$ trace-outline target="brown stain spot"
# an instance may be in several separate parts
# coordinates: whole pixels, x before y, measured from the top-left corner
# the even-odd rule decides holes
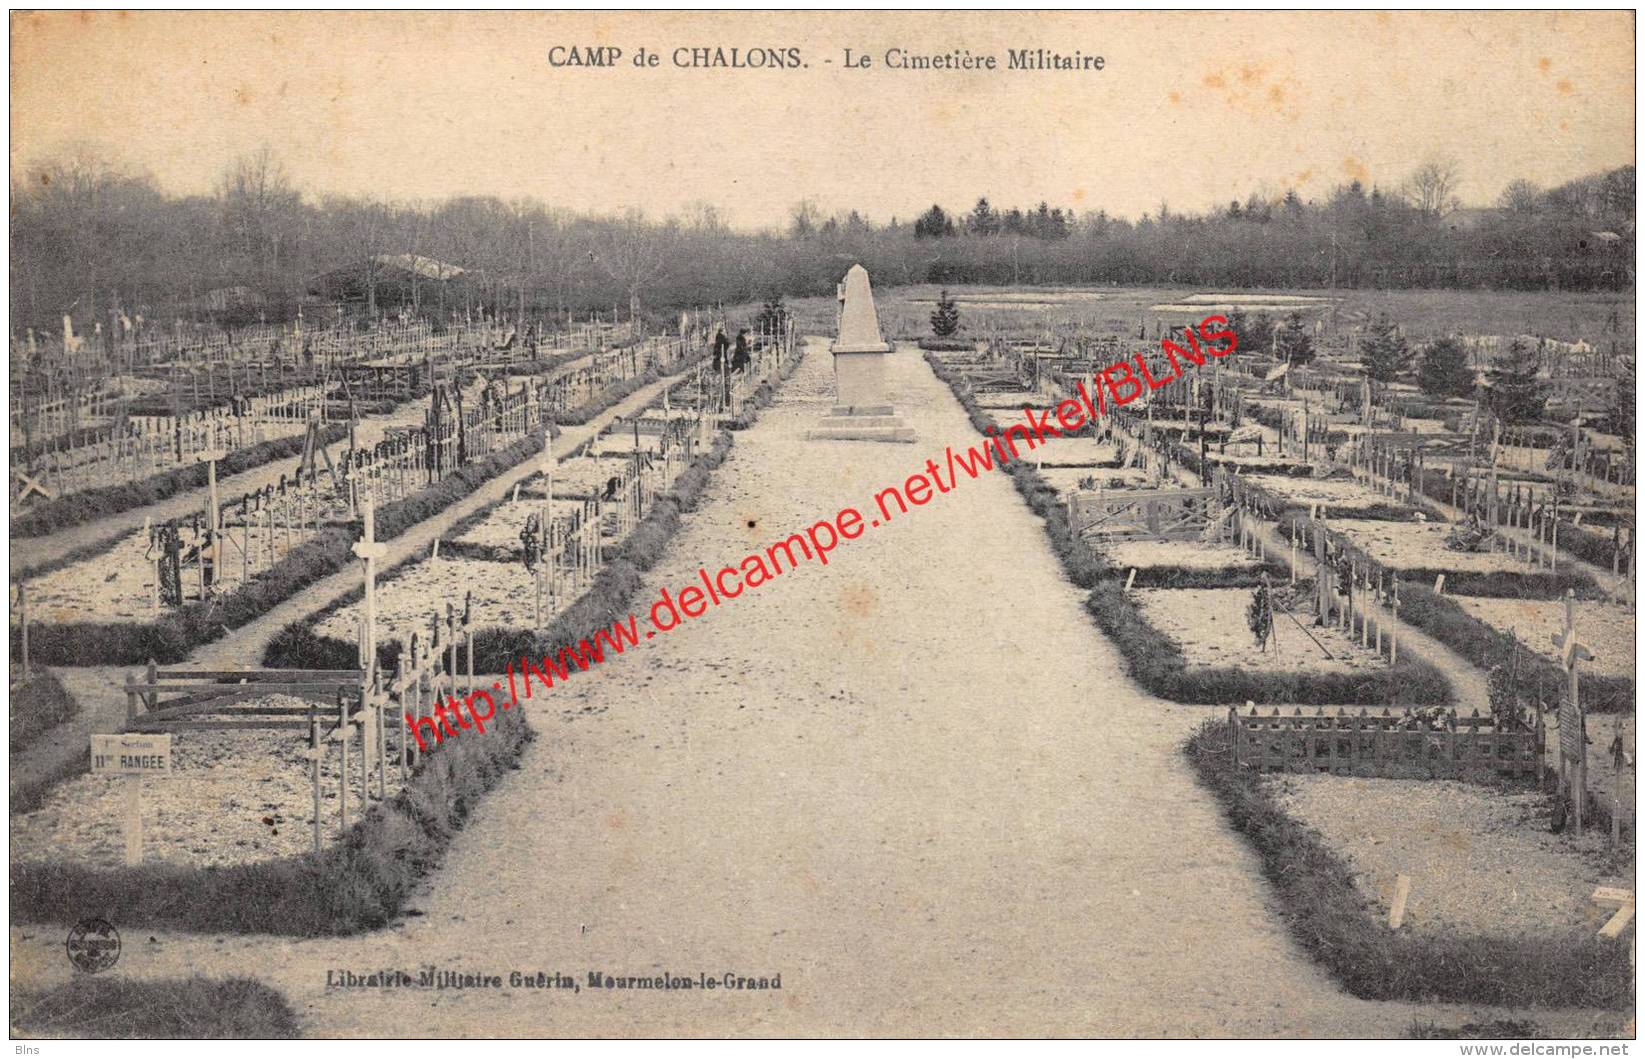
[[[1086,191],[1082,188],[1076,188],[1072,194],[1072,198],[1074,202],[1081,202],[1086,196]]]
[[[793,993],[787,993],[784,1000],[785,1006],[792,1010],[797,1010],[803,1005],[798,995]]]
[[[1256,85],[1264,79],[1265,73],[1261,67],[1250,65],[1243,65],[1238,72],[1239,79],[1244,86],[1251,87]]]
[[[1269,100],[1277,106],[1282,106],[1285,101],[1285,95],[1283,86],[1277,83],[1270,86],[1267,93]]]
[[[1550,72],[1552,63],[1549,57],[1544,56],[1538,59],[1537,64],[1537,69],[1541,74],[1546,75]]]
[[[845,586],[842,590],[842,604],[847,613],[859,618],[868,618],[877,606],[877,597],[872,587],[867,584]]]
[[[1575,91],[1571,81],[1567,79],[1562,79],[1556,82],[1555,88],[1558,92],[1564,95],[1568,95]]]
[[[606,816],[605,823],[606,827],[611,830],[618,831],[625,829],[626,825],[626,816],[623,810],[618,810]]]
[[[50,184],[51,180],[50,174],[42,171],[39,175],[40,182],[44,186]]]
[[[1168,93],[1168,100],[1174,105],[1180,105],[1183,101],[1183,96],[1177,91],[1173,90]]]
[[[241,106],[248,106],[251,102],[253,98],[253,93],[248,85],[243,85],[235,89],[234,95],[234,99],[237,104]]]
[[[1226,88],[1227,84],[1221,74],[1207,74],[1202,78],[1202,83],[1205,87],[1215,89],[1221,89]]]
[[[1305,184],[1312,180],[1314,175],[1313,170],[1310,168],[1302,171],[1297,175],[1296,182],[1298,185]]]
[[[1342,170],[1350,179],[1359,181],[1363,183],[1368,182],[1370,178],[1369,170],[1361,160],[1353,156],[1349,156],[1342,162]]]

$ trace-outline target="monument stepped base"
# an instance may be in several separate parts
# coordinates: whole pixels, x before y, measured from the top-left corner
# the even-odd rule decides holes
[[[902,443],[913,443],[916,439],[914,430],[888,406],[880,406],[871,410],[873,414],[861,414],[869,409],[859,410],[859,414],[851,414],[845,409],[835,408],[832,414],[819,421],[818,425],[806,433],[807,440],[845,440]]]

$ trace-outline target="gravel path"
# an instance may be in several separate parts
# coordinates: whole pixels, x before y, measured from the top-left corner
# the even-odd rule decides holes
[[[1293,946],[1273,912],[1254,857],[1192,778],[1179,744],[1204,711],[1158,702],[1126,681],[1122,659],[1087,618],[1032,517],[1003,476],[988,476],[839,547],[828,566],[805,565],[529,704],[540,738],[464,829],[407,919],[371,936],[294,943],[131,933],[120,971],[137,976],[255,971],[288,995],[310,1035],[993,1034],[1399,1036],[1415,1015],[1457,1021],[1457,1010],[1364,1003],[1344,996]],[[833,402],[829,362],[815,345],[794,379],[735,450],[648,585],[687,585],[701,564],[726,564],[852,504],[868,514],[869,497],[973,432],[951,396],[907,347],[889,367],[898,407],[920,434],[915,447],[802,440]],[[503,976],[515,970],[573,975],[581,990],[326,990],[327,970],[430,967]],[[782,989],[762,992],[608,992],[587,987],[590,972],[781,975]],[[64,977],[60,928],[12,929],[14,972],[49,981]]]

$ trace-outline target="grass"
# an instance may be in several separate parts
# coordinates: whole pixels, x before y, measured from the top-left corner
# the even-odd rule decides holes
[[[205,464],[195,463],[159,473],[137,481],[75,492],[30,508],[10,521],[10,536],[17,538],[39,537],[162,501],[181,493],[203,488],[207,485],[208,469]],[[219,480],[277,460],[300,455],[305,439],[304,434],[266,441],[234,451],[218,463]],[[347,437],[347,427],[333,424],[323,428],[321,435],[328,446]]]
[[[25,749],[44,733],[79,713],[81,705],[65,690],[50,669],[34,668],[29,679],[11,683],[9,701],[9,752],[15,753]]]
[[[297,1016],[281,993],[248,977],[212,979],[197,975],[191,978],[142,981],[117,977],[77,977],[60,986],[44,991],[13,989],[10,1000],[10,1019],[14,1035],[23,1038],[109,1039],[289,1039],[300,1037]]]
[[[1377,909],[1357,892],[1349,866],[1314,831],[1280,809],[1253,772],[1233,765],[1225,721],[1207,721],[1186,744],[1185,752],[1200,781],[1215,797],[1232,826],[1249,840],[1278,899],[1273,905],[1295,940],[1353,996],[1371,1000],[1433,1001],[1511,1006],[1565,1006],[1622,1007],[1632,1001],[1632,980],[1627,944],[1609,943],[1592,936],[1500,937],[1431,937],[1388,931]]]

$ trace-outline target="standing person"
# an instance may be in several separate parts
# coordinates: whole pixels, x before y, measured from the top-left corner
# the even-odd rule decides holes
[[[725,356],[730,344],[725,335],[723,328],[719,329],[713,342],[713,369],[717,374],[725,369]]]
[[[728,362],[727,354],[730,344],[721,326],[717,331],[713,344],[713,370],[716,381],[715,390],[720,399],[721,408],[729,404],[729,391],[727,373]]]
[[[743,329],[738,331],[731,366],[732,372],[744,372],[748,366],[750,359],[750,350],[747,330]]]

